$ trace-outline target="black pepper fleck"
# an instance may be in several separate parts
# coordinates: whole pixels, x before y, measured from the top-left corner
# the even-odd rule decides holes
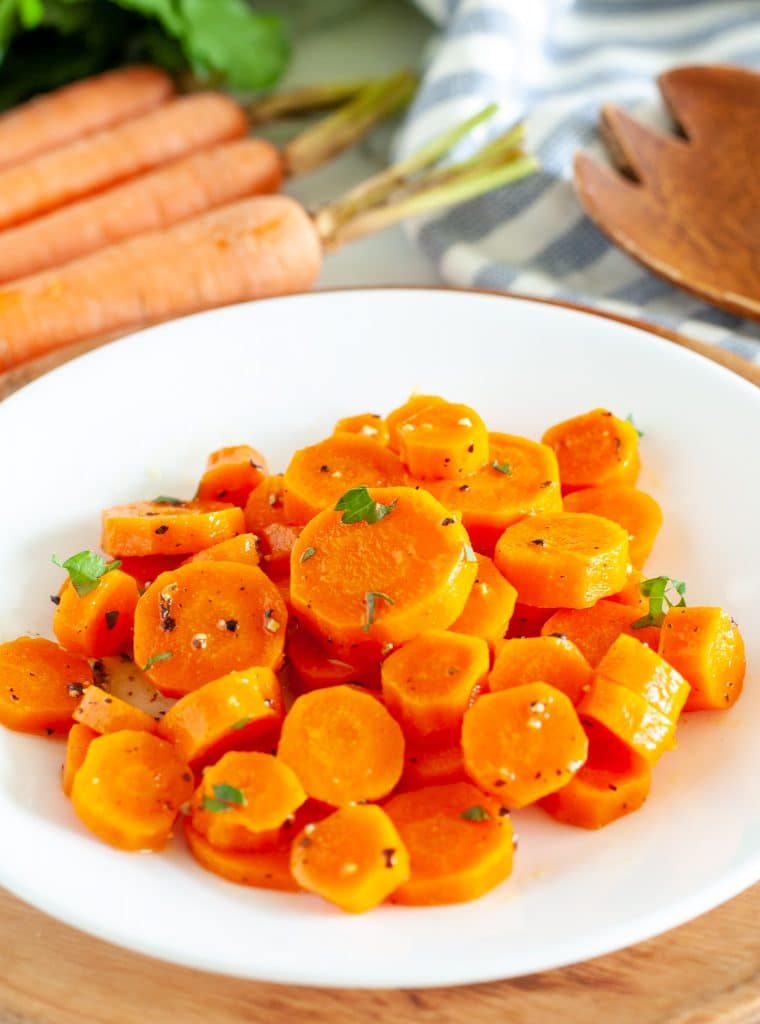
[[[386,868],[392,868],[397,864],[396,852],[396,848],[384,848],[381,852],[384,859]]]
[[[441,522],[441,526],[446,526],[454,524],[456,521],[454,518],[450,517],[445,517]]]
[[[162,535],[169,531],[169,525],[163,524],[155,529],[154,533],[158,535]]]
[[[59,595],[50,595],[50,599],[52,603],[56,606],[60,604],[61,599]]]

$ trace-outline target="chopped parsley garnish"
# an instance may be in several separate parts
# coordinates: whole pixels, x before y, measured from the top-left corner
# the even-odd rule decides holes
[[[202,800],[203,809],[216,813],[229,811],[247,806],[247,800],[244,793],[240,789],[225,783],[213,784],[213,797],[204,794]]]
[[[349,490],[340,498],[335,507],[335,511],[343,511],[341,522],[347,524],[363,522],[370,524],[376,523],[392,512],[397,504],[394,500],[389,506],[378,502],[372,498],[366,486],[362,485]]]
[[[169,651],[165,651],[154,655],[151,655],[146,662],[143,671],[147,672],[155,664],[169,659],[173,656],[173,652]]]
[[[500,462],[497,460],[493,460],[490,464],[491,468],[500,473],[506,476],[511,476],[512,472],[511,465],[507,462]]]
[[[378,600],[382,600],[391,605],[395,603],[393,599],[388,595],[382,592],[368,592],[365,594],[366,616],[365,624],[361,627],[363,632],[368,632],[375,621],[376,604]]]
[[[461,818],[466,820],[479,822],[491,820],[491,815],[485,808],[480,805],[474,805],[461,812]]]
[[[630,423],[634,428],[639,438],[645,436],[643,431],[639,429],[634,421],[633,414],[629,413],[626,417],[626,421]]]
[[[649,600],[649,613],[630,624],[632,629],[639,629],[649,626],[661,626],[667,612],[672,607],[686,607],[685,594],[686,586],[684,582],[665,576],[661,576],[642,581],[639,586],[641,594]],[[669,596],[668,591],[673,589],[675,596]],[[681,599],[676,601],[675,594]]]
[[[300,563],[304,563],[314,555],[316,554],[316,547],[311,546],[306,548],[299,559]]]
[[[186,503],[181,499],[173,496],[163,495],[159,495],[152,500],[152,503],[157,504],[161,504],[175,506],[181,505]]]
[[[63,562],[54,554],[51,559],[55,565],[67,571],[73,587],[80,598],[90,594],[97,586],[102,576],[121,567],[121,562],[117,560],[107,563],[103,557],[92,551],[86,550],[71,556]]]

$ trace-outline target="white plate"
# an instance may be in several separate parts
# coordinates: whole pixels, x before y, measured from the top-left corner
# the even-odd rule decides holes
[[[129,855],[110,850],[81,828],[57,785],[63,745],[0,731],[0,882],[32,904],[81,929],[129,948],[182,964],[256,979],[337,986],[429,986],[481,981],[543,970],[612,951],[682,923],[760,879],[760,679],[760,558],[757,531],[760,489],[755,451],[760,433],[760,392],[710,362],[635,329],[565,309],[480,294],[392,290],[311,295],[230,308],[153,329],[70,363],[0,405],[0,473],[4,508],[0,545],[0,637],[35,630],[49,634],[52,609],[48,599],[61,580],[49,557],[97,544],[99,508],[140,496],[191,493],[208,451],[224,444],[250,441],[282,468],[294,448],[328,434],[336,417],[354,411],[391,409],[416,388],[473,404],[493,428],[538,437],[550,422],[601,404],[634,417],[644,432],[642,485],[662,502],[666,522],[649,565],[687,581],[690,602],[724,604],[742,624],[751,664],[745,694],[732,712],[689,716],[679,731],[679,748],[657,765],[651,797],[642,811],[596,834],[561,826],[536,809],[515,814],[520,841],[514,877],[477,903],[431,909],[384,908],[359,918],[341,914],[312,896],[269,893],[230,885],[194,865],[178,839],[166,855]]]

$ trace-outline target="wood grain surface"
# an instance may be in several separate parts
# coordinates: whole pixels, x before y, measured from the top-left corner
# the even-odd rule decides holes
[[[100,942],[55,921],[0,890],[0,1024],[209,1024],[356,1024],[372,1020],[390,1024],[640,1024],[760,1024],[760,884],[726,904],[680,928],[626,950],[585,963],[509,981],[450,989],[367,991],[289,987],[240,981],[166,965]],[[722,352],[656,329],[661,336],[721,362],[760,385],[760,368]],[[0,399],[62,359],[50,359],[0,380]],[[648,325],[611,316],[647,329]]]

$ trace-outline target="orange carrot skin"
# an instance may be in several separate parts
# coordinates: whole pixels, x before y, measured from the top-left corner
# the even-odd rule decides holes
[[[166,845],[180,807],[191,798],[193,782],[192,773],[168,743],[146,732],[126,730],[97,737],[91,742],[82,765],[75,775],[71,795],[74,809],[81,821],[98,837],[116,848],[129,851],[161,849]]]
[[[234,563],[208,561],[189,563],[159,577],[138,601],[135,617],[134,657],[138,665],[146,666],[151,658],[158,658],[146,671],[153,684],[167,696],[181,696],[229,672],[254,666],[276,669],[281,665],[287,621],[287,610],[277,588],[257,567]]]
[[[487,642],[492,653],[498,641],[504,638],[515,608],[517,591],[503,576],[488,556],[476,554],[478,568],[477,575],[462,614],[450,627],[452,631],[482,638]]]
[[[85,725],[75,723],[70,729],[67,740],[66,753],[61,778],[62,788],[65,795],[70,796],[75,775],[83,763],[90,744],[99,734],[94,730]]]
[[[651,626],[633,630],[632,624],[644,614],[636,608],[610,600],[600,601],[591,608],[581,609],[559,609],[545,621],[541,629],[542,636],[562,636],[573,642],[593,668],[598,664],[620,634],[627,634],[656,651],[660,640],[660,628]]]
[[[591,682],[593,670],[577,647],[566,638],[546,636],[545,637],[513,639],[505,641],[500,648],[488,679],[488,688],[493,692],[538,681],[545,682],[566,694],[573,704],[577,705]]]
[[[409,415],[399,426],[402,461],[416,479],[437,479],[462,480],[483,468],[489,458],[489,440],[484,422],[477,412],[469,406],[456,403],[442,402]]]
[[[461,742],[438,746],[407,744],[403,776],[398,789],[408,790],[452,783],[469,781],[465,770]]]
[[[633,485],[637,478],[640,466],[638,450],[638,433],[632,423],[618,418],[605,409],[595,409],[590,412],[558,423],[545,432],[541,441],[555,450],[559,463],[563,494],[584,488],[621,484]]]
[[[388,446],[389,436],[389,430],[387,424],[378,413],[362,413],[340,419],[336,422],[333,432],[334,434],[345,433],[358,434],[369,438],[384,446]]]
[[[260,452],[248,445],[238,445],[217,450],[209,455],[206,469],[199,484],[197,496],[199,500],[225,502],[244,508],[250,494],[264,479],[268,472],[266,460]]]
[[[72,716],[83,691],[93,683],[92,669],[84,658],[67,652],[45,638],[23,637],[0,645],[0,724],[15,731],[42,734],[67,733],[72,724]]]
[[[672,748],[676,721],[664,715],[650,704],[643,696],[600,675],[595,675],[590,690],[585,694],[578,707],[578,711],[585,723],[590,719],[592,723],[604,726],[634,753],[652,765],[668,750]]]
[[[411,878],[394,892],[390,900],[395,903],[422,906],[463,902],[477,899],[507,878],[511,874],[514,845],[510,818],[493,798],[485,796],[473,785],[463,782],[433,786],[396,795],[385,804],[386,812],[396,826],[410,856]]]
[[[596,675],[623,686],[644,697],[647,702],[667,717],[676,721],[687,699],[690,687],[681,674],[650,648],[630,636],[623,634],[615,641],[596,667]]]
[[[53,629],[60,644],[70,652],[94,658],[101,658],[131,651],[134,623],[134,615],[139,593],[134,578],[116,568],[101,577],[96,588],[84,597],[79,597],[68,578],[61,591],[53,622]]]
[[[284,840],[272,849],[256,851],[223,850],[215,847],[186,820],[184,824],[185,835],[191,854],[202,867],[233,883],[277,891],[298,892],[300,888],[294,879],[290,870],[290,842]]]
[[[134,579],[141,592],[162,573],[176,569],[184,560],[183,556],[163,555],[147,556],[123,556],[119,559],[121,563],[120,571],[125,573]]]
[[[115,556],[189,555],[244,532],[244,516],[240,509],[227,503],[192,501],[175,505],[153,502],[140,502],[106,509],[102,514],[102,530],[101,545],[105,551]]]
[[[691,686],[685,706],[686,711],[707,710],[724,710],[732,706],[741,695],[746,669],[746,660],[744,644],[739,628],[727,612],[720,608],[696,607],[670,608],[665,618],[660,636],[659,654],[682,674]]]
[[[109,693],[96,686],[90,686],[86,690],[73,714],[75,721],[90,728],[99,734],[113,733],[125,730],[138,731],[152,733],[156,732],[157,726],[155,719],[144,711]]]
[[[638,569],[642,567],[651,551],[663,520],[662,511],[656,500],[644,492],[627,485],[618,484],[581,490],[567,495],[564,500],[564,509],[569,512],[585,512],[601,516],[616,522],[629,533],[629,552],[632,565]]]
[[[198,552],[187,559],[188,562],[207,561],[223,561],[236,562],[257,567],[260,563],[259,540],[255,534],[249,533],[244,533],[212,545]]]
[[[293,842],[291,856],[291,872],[302,888],[320,895],[349,913],[361,913],[373,909],[409,878],[409,858],[405,847],[393,823],[383,809],[374,805],[342,807],[326,818],[305,828]]]

